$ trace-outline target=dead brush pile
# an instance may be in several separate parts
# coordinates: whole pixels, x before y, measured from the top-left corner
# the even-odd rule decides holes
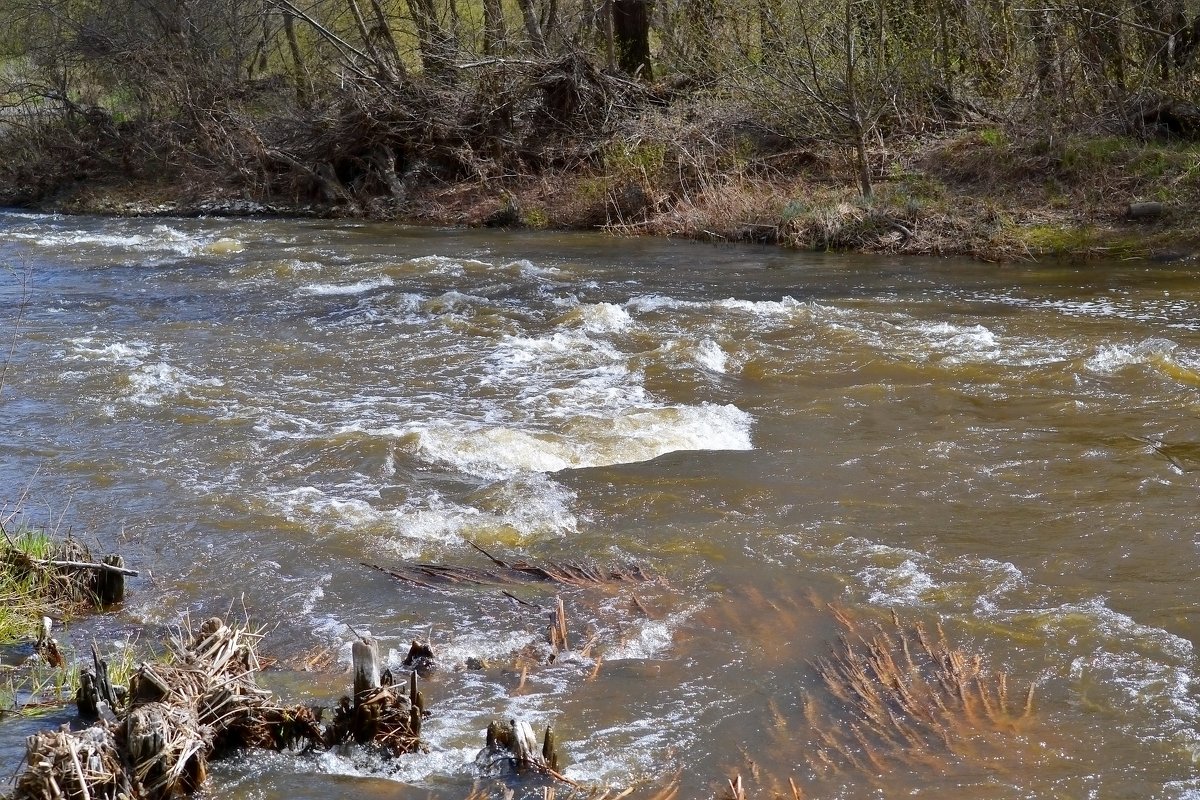
[[[346,727],[344,715],[328,731],[320,725],[320,709],[284,706],[254,682],[260,664],[256,649],[262,635],[212,617],[193,632],[187,625],[169,640],[170,662],[140,665],[126,693],[110,683],[105,662],[95,657],[95,671],[82,680],[78,699],[81,714],[91,713],[101,718],[86,730],[43,732],[30,737],[27,744],[27,768],[17,781],[14,800],[73,798],[168,798],[197,789],[205,779],[209,761],[240,749],[325,748],[350,738],[362,743],[375,741],[392,754],[419,749],[419,721],[412,722],[414,708],[419,718],[421,706],[390,687],[371,687],[370,698],[363,696],[342,703],[362,725]]]
[[[95,559],[84,543],[72,538],[58,540],[38,530],[22,528],[9,532],[0,521],[0,643],[7,644],[27,639],[37,630],[36,653],[52,667],[60,667],[65,661],[55,639],[51,637],[52,619],[103,608],[119,602],[124,598],[125,577],[139,574],[125,567],[119,555]]]
[[[650,99],[645,87],[602,71],[577,52],[557,57],[509,62],[487,60],[463,66],[454,77],[422,76],[397,85],[364,79],[346,84],[338,97],[267,120],[242,119],[249,129],[214,131],[209,141],[232,137],[243,152],[234,159],[248,167],[237,178],[258,194],[295,201],[319,201],[351,214],[382,213],[411,206],[416,189],[436,184],[505,182],[588,160],[600,141]]]

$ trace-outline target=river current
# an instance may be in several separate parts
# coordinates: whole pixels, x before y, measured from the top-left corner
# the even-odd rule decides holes
[[[412,638],[430,638],[440,661],[426,681],[428,752],[385,762],[357,754],[244,756],[216,768],[212,795],[246,798],[464,797],[479,777],[474,761],[489,719],[515,717],[555,728],[571,780],[647,798],[674,782],[683,798],[719,797],[727,776],[742,774],[750,797],[790,796],[789,778],[809,797],[1061,798],[1200,798],[1197,663],[1200,508],[1200,277],[1192,264],[1006,265],[851,257],[596,236],[416,229],[381,224],[283,220],[96,219],[0,212],[0,342],[15,342],[0,395],[0,502],[38,523],[81,536],[142,570],[124,607],[106,619],[74,622],[80,636],[169,625],[230,610],[269,627],[263,649],[280,660],[263,681],[296,702],[329,703],[346,685],[350,643],[357,633],[377,637],[397,673]],[[1001,733],[963,724],[963,745],[922,759],[882,758],[828,768],[812,757],[823,740],[805,706],[815,701],[830,728],[852,723],[829,697],[816,665],[837,648],[837,614],[886,624],[890,614],[935,629],[1020,689],[1036,684],[1031,716]],[[370,567],[417,561],[487,568],[472,543],[509,560],[641,565],[658,576],[648,583],[595,587],[412,586]],[[545,666],[528,655],[545,638],[546,610],[513,602],[501,588],[546,609],[562,594],[576,650]],[[0,723],[4,767],[15,767],[25,727]]]

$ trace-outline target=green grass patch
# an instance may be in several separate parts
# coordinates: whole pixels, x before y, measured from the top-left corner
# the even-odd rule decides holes
[[[1018,229],[1018,235],[1031,251],[1038,255],[1071,256],[1087,252],[1099,246],[1100,242],[1094,230],[1085,226],[1063,226],[1046,224],[1027,227]]]
[[[1069,137],[1062,146],[1061,157],[1061,165],[1065,170],[1073,172],[1082,172],[1107,169],[1117,164],[1126,162],[1137,145],[1133,140],[1116,136],[1101,136],[1097,137]]]
[[[50,559],[57,548],[52,538],[43,531],[21,527],[13,532],[5,531],[5,541],[0,542],[0,603],[0,645],[18,642],[36,635],[43,616],[55,614],[61,611],[61,598],[56,597],[55,587],[46,570],[40,568],[38,562]]]

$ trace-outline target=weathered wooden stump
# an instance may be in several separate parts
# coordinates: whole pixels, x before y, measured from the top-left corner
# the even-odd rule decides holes
[[[547,727],[540,747],[531,725],[523,720],[512,719],[506,722],[492,721],[486,731],[485,746],[476,757],[476,764],[486,773],[494,774],[539,772],[558,777],[559,757],[552,728]]]
[[[427,670],[433,667],[436,657],[431,645],[429,642],[425,642],[415,638],[411,643],[410,649],[403,662],[404,666],[413,668],[419,670]]]
[[[352,643],[353,689],[355,704],[366,692],[380,688],[380,674],[378,646],[376,640],[359,640]]]
[[[118,555],[111,555],[104,558],[100,564],[109,569],[101,568],[96,571],[94,589],[97,606],[102,608],[122,602],[125,594],[125,576],[129,573],[125,570],[123,558]]]
[[[344,697],[326,733],[326,746],[335,746],[352,740],[361,745],[372,743],[380,746],[389,754],[400,755],[420,748],[421,723],[424,712],[425,701],[417,687],[417,677],[414,671],[410,676],[408,697],[404,693],[403,687],[393,685],[390,670],[386,672],[388,680],[382,681],[377,642],[363,639],[352,644],[353,697]]]

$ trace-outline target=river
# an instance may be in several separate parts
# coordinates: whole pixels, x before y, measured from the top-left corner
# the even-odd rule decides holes
[[[306,800],[333,796],[464,797],[478,776],[472,763],[489,719],[515,717],[556,728],[570,779],[648,797],[675,781],[683,798],[715,797],[727,777],[741,772],[751,797],[768,797],[791,778],[807,797],[1200,798],[1197,675],[1200,502],[1200,280],[1194,266],[1135,263],[995,266],[962,261],[868,258],[585,235],[421,229],[335,221],[80,218],[0,213],[0,340],[19,334],[0,398],[0,503],[24,502],[27,517],[123,553],[143,574],[116,615],[73,623],[79,635],[166,626],[231,609],[269,627],[263,648],[280,662],[263,680],[298,702],[329,702],[346,684],[350,642],[357,633],[377,636],[397,672],[411,638],[430,637],[442,665],[427,678],[429,751],[385,763],[359,754],[245,756],[215,769],[213,796]],[[1002,730],[964,724],[961,744],[918,760],[884,752],[882,766],[814,763],[822,733],[853,722],[831,697],[815,666],[837,649],[838,615],[888,625],[892,609],[907,623],[935,629],[1020,689],[1037,684],[1031,715]],[[563,595],[574,645],[593,637],[591,651],[538,666],[521,653],[545,638],[546,612],[508,599],[497,586],[417,587],[370,568],[416,561],[487,567],[470,542],[504,558],[643,566],[658,576],[646,584],[509,590],[542,607]],[[25,728],[0,725],[8,768]]]

